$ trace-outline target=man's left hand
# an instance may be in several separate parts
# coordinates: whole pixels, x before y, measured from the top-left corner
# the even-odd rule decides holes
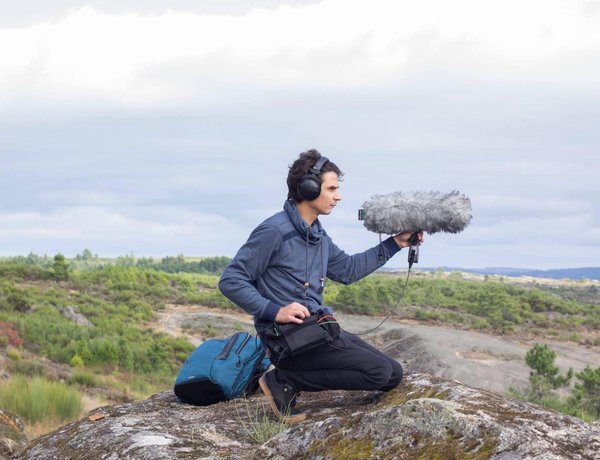
[[[411,244],[409,241],[415,232],[407,231],[408,232],[403,232],[395,235],[393,238],[400,248],[405,248],[411,246]],[[422,245],[424,241],[423,232],[417,232],[418,245]]]

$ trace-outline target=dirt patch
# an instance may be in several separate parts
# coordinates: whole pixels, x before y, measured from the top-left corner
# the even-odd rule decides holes
[[[198,305],[183,305],[167,304],[163,310],[157,312],[157,321],[149,325],[155,330],[177,337],[183,337],[196,346],[208,338],[227,336],[239,331],[254,332],[252,317],[242,311],[217,309]]]
[[[510,387],[522,387],[527,385],[530,370],[524,360],[525,355],[535,342],[518,336],[501,336],[466,330],[423,324],[417,322],[389,319],[375,332],[364,335],[364,339],[401,363],[407,373],[424,372],[441,377],[457,380],[476,387],[505,392]],[[169,305],[158,313],[158,321],[151,327],[175,336],[185,337],[196,346],[211,337],[224,337],[240,330],[255,333],[251,317],[242,311],[216,309],[197,305]],[[556,363],[564,373],[570,368],[580,372],[587,365],[594,367],[600,366],[600,349],[571,343],[537,339],[537,341],[548,344],[557,354]],[[380,324],[382,318],[335,313],[344,329],[351,332],[360,332]]]
[[[521,387],[527,385],[530,370],[524,360],[526,352],[533,346],[535,340],[524,340],[516,336],[497,336],[474,331],[390,319],[386,322],[374,333],[364,336],[365,339],[400,362],[408,373],[415,372],[425,372],[442,377],[458,380],[467,384],[481,388],[505,392],[510,387]],[[570,368],[577,372],[588,366],[600,367],[600,349],[571,343],[537,339],[548,344],[557,354],[556,363],[564,373]],[[382,319],[372,317],[338,314],[336,315],[346,330],[353,332],[365,330],[378,324]]]
[[[480,349],[475,347],[470,351],[457,351],[456,354],[460,358],[489,363],[496,361],[505,361],[518,360],[522,358],[518,355],[512,354],[508,354],[496,353],[490,350],[484,349]]]

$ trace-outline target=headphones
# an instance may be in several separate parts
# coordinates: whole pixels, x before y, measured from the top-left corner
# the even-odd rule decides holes
[[[321,169],[329,159],[322,155],[311,168],[309,172],[303,176],[301,178],[297,186],[298,195],[304,200],[310,201],[315,199],[320,195],[322,182],[320,176]]]

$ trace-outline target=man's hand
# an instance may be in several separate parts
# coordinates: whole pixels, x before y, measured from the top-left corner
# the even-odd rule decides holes
[[[293,302],[279,309],[274,322],[281,324],[290,323],[302,324],[304,318],[309,317],[310,313],[306,307],[297,302]]]
[[[393,237],[395,241],[401,249],[402,248],[408,247],[411,245],[409,241],[411,237],[415,232],[407,231],[408,232],[399,233]],[[424,241],[423,232],[420,232],[417,234],[419,245],[422,245]]]

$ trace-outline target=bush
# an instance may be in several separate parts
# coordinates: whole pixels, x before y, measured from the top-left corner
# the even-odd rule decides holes
[[[10,368],[13,373],[23,375],[29,377],[45,377],[47,373],[47,368],[43,364],[31,361],[23,360],[13,361]]]
[[[14,261],[0,261],[0,277],[9,279],[32,280],[47,280],[52,277],[52,273],[39,266],[36,266],[26,262]]]
[[[71,366],[76,368],[80,368],[84,366],[84,362],[82,358],[78,355],[76,354],[71,358],[70,363]]]
[[[71,376],[69,381],[71,384],[75,384],[80,385],[86,387],[94,387],[98,386],[98,381],[96,377],[92,374],[87,372],[81,371],[75,371]]]
[[[12,349],[7,352],[7,357],[12,360],[15,361],[19,361],[21,358],[21,356],[18,350]]]
[[[63,421],[68,421],[78,417],[83,408],[81,394],[76,390],[58,382],[50,382],[44,378],[36,377],[30,380],[20,376],[13,376],[10,380],[0,386],[0,406],[16,414],[29,422],[34,423],[53,418]]]
[[[54,277],[56,281],[66,281],[69,277],[69,269],[68,265],[65,260],[64,256],[59,253],[54,256],[53,269]]]
[[[6,337],[7,343],[15,347],[19,347],[23,345],[23,341],[19,334],[15,329],[13,324],[8,322],[0,321],[0,337]]]

